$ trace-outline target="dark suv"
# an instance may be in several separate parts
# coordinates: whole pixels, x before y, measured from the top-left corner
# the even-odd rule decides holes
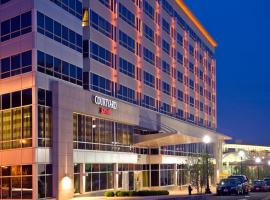
[[[229,195],[234,194],[239,195],[243,193],[243,190],[242,185],[239,179],[235,178],[229,178],[227,179],[222,179],[218,185],[217,183],[217,195],[224,195],[228,194]]]
[[[227,177],[230,178],[237,178],[241,182],[243,190],[243,194],[249,194],[250,188],[249,182],[248,178],[244,175],[234,175]]]

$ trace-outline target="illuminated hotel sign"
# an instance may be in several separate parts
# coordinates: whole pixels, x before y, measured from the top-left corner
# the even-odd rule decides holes
[[[95,104],[106,108],[100,108],[99,112],[102,114],[111,114],[111,110],[107,110],[109,109],[113,109],[116,110],[118,105],[117,106],[117,102],[109,99],[98,96],[93,96],[93,99]]]

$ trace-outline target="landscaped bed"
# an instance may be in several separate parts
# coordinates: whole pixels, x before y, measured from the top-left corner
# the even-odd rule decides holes
[[[104,196],[108,197],[112,197],[116,196],[117,197],[134,196],[154,196],[165,195],[169,195],[169,192],[166,190],[143,190],[141,191],[118,191],[114,192],[112,191],[108,191],[104,193]]]

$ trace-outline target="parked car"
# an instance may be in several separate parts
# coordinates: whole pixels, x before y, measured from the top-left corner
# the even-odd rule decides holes
[[[217,195],[229,195],[234,194],[239,195],[243,193],[243,188],[240,180],[236,178],[230,178],[226,179],[222,179],[218,185],[217,186]]]
[[[247,176],[243,175],[233,175],[228,177],[229,178],[237,178],[241,182],[243,190],[243,194],[249,194],[250,188],[249,180],[248,180]]]
[[[264,178],[265,183],[266,181],[267,186],[269,186],[269,192],[270,190],[270,178],[268,177],[266,178]]]
[[[254,192],[265,192],[269,191],[269,187],[266,182],[267,181],[261,180],[255,180],[252,182],[251,191]]]

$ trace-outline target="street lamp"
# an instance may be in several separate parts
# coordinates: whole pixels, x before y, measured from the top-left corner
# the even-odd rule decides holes
[[[257,177],[259,180],[259,165],[261,162],[261,158],[260,157],[256,157],[255,162],[257,165],[257,171],[258,177]]]
[[[241,150],[238,152],[238,156],[239,154],[241,161],[240,166],[241,176],[243,173],[243,169],[242,162],[244,155],[245,157],[245,152]]]
[[[205,144],[206,150],[205,148],[206,152],[206,170],[207,168],[206,175],[206,187],[205,192],[206,194],[210,194],[212,193],[209,186],[209,173],[208,158],[208,152],[209,154],[208,150],[207,145],[208,144],[211,142],[211,138],[207,135],[206,134],[203,138],[203,143]]]

